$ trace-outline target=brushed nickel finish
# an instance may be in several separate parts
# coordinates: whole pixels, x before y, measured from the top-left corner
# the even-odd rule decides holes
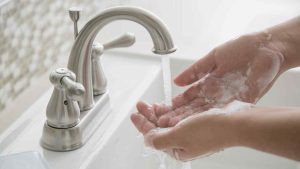
[[[111,110],[109,96],[109,92],[107,91],[102,95],[94,97],[96,103],[94,107],[88,111],[84,111],[80,112],[80,122],[76,125],[72,127],[66,128],[57,128],[52,126],[46,121],[44,125],[42,136],[40,142],[41,146],[45,148],[52,151],[59,151],[61,152],[74,150],[79,148],[84,145],[106,118]]]
[[[92,74],[93,92],[94,96],[103,94],[106,90],[107,85],[107,81],[101,64],[101,55],[105,52],[103,51],[108,50],[116,48],[129,47],[135,43],[135,37],[133,33],[128,32],[123,35],[109,42],[102,45],[100,43],[94,42],[92,48]]]
[[[129,47],[133,45],[134,44],[136,39],[134,34],[129,32],[128,32],[123,35],[107,43],[103,44],[104,51],[105,50],[107,50],[115,48]]]
[[[93,18],[82,28],[77,37],[71,51],[68,64],[68,68],[74,72],[78,76],[76,81],[80,83],[84,86],[86,91],[79,103],[80,110],[87,110],[93,107],[94,103],[93,97],[92,72],[91,65],[92,67],[91,58],[92,46],[95,38],[98,33],[104,26],[113,21],[120,20],[128,20],[133,21],[141,25],[146,28],[150,35],[152,39],[154,45],[153,52],[159,54],[166,54],[174,52],[176,49],[173,43],[173,41],[167,28],[160,18],[148,11],[140,8],[134,7],[130,7],[123,6],[119,7],[115,7],[107,9],[97,15]]]
[[[50,74],[50,80],[54,87],[52,95],[48,104],[46,113],[47,119],[44,126],[41,140],[41,144],[44,148],[55,151],[68,151],[76,149],[82,146],[92,135],[107,116],[110,110],[109,94],[106,88],[107,81],[104,75],[100,61],[100,57],[105,50],[121,47],[130,47],[135,41],[134,34],[128,33],[108,43],[102,45],[94,41],[95,37],[102,28],[109,23],[116,20],[129,20],[140,24],[146,28],[150,35],[154,45],[153,52],[159,54],[166,54],[174,52],[176,50],[169,32],[167,28],[159,18],[150,12],[140,8],[134,7],[123,7],[116,7],[105,10],[90,20],[77,35],[77,21],[79,20],[80,10],[76,8],[69,9],[70,17],[74,23],[74,30],[75,40],[70,55],[68,65],[68,69],[64,68],[59,68]]]
[[[78,104],[77,99],[78,101],[85,91],[83,86],[79,83],[75,82],[76,77],[74,73],[69,70],[65,68],[59,68],[52,72],[49,79],[54,86],[54,90],[51,97],[46,110],[47,124],[53,127],[60,128],[67,128],[72,127],[79,123],[80,110]]]

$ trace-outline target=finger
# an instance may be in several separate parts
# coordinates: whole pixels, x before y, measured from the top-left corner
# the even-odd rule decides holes
[[[177,95],[173,100],[173,104],[172,102],[173,109],[180,107],[187,104],[190,104],[191,101],[197,98],[199,98],[203,97],[202,90],[204,84],[205,86],[205,81],[203,82],[199,82],[186,90],[184,93]]]
[[[192,114],[197,110],[200,111],[200,108],[202,111],[202,105],[203,107],[206,103],[207,104],[204,98],[195,98],[194,100],[190,101],[187,105],[179,107],[172,111],[162,116],[158,119],[157,125],[160,127],[171,127],[177,124],[180,120],[181,119],[186,117]],[[182,114],[186,114],[187,115],[182,115]],[[180,117],[177,117],[178,116]]]
[[[208,73],[212,71],[215,67],[215,63],[214,56],[215,50],[212,50],[210,53],[203,58],[202,58],[195,63],[184,71],[174,79],[175,84],[176,84],[179,86],[185,86],[191,84],[196,81],[202,78]]]
[[[145,118],[142,114],[137,113],[134,113],[131,115],[131,119],[133,123],[138,130],[140,132],[144,135],[150,131],[151,130],[155,128],[156,128],[156,126]]]
[[[158,119],[157,124],[159,127],[164,127],[162,128],[169,127],[169,122],[171,118],[176,116],[176,113],[173,111],[171,111],[166,114],[162,116]]]
[[[158,150],[165,150],[178,147],[178,138],[175,138],[175,135],[174,128],[167,128],[169,129],[161,130],[153,130],[146,134],[145,137],[145,141],[146,145],[150,146]]]
[[[190,160],[191,158],[190,154],[183,149],[173,149],[173,151],[174,155],[172,155],[176,158],[174,159],[185,162]]]
[[[201,90],[202,84],[203,83],[199,83],[194,85],[193,86],[186,90],[183,94],[184,98],[189,102],[191,101],[197,97],[199,97],[199,94]]]
[[[179,122],[192,115],[196,113],[200,113],[204,111],[205,111],[204,108],[201,107],[204,106],[204,103],[199,104],[199,103],[196,104],[198,105],[202,105],[200,106],[194,107],[190,105],[181,112],[176,113],[177,115],[171,118],[170,117],[169,123],[169,127],[173,127],[174,126]],[[194,102],[198,102],[199,101],[197,100],[192,101]],[[201,101],[202,103],[202,98]]]
[[[170,123],[170,121],[175,117],[185,113],[190,114],[191,110],[192,112],[192,107],[189,105],[185,105],[187,106],[183,106],[176,109],[162,116],[158,119],[158,123],[157,123],[159,127],[170,127],[175,125],[169,125],[174,123]]]
[[[171,127],[175,126],[177,123],[189,116],[193,114],[193,111],[190,110],[184,113],[174,117],[169,120],[169,124],[167,124]]]
[[[182,152],[179,151],[186,151],[184,149],[176,148],[172,148],[174,149],[169,149],[163,150],[164,152],[168,154],[168,155],[174,159],[182,161],[184,160],[180,159],[181,155],[182,154],[178,154]]]
[[[197,97],[199,98],[196,98],[190,102],[190,106],[193,108],[200,108],[205,105],[207,104],[207,103],[206,99],[202,97]]]
[[[136,106],[138,111],[145,117],[150,121],[155,124],[156,124],[157,120],[157,118],[154,112],[153,106],[151,106],[151,105],[144,102],[140,102],[142,101],[138,102]]]
[[[194,85],[188,89],[183,93],[176,96],[172,101],[173,110],[174,109],[180,107],[187,104],[198,95],[200,89],[199,88],[198,84]]]
[[[156,117],[158,117],[158,118],[163,115],[171,111],[172,111],[172,106],[170,106],[163,104],[153,104],[153,107]]]
[[[175,109],[184,105],[188,103],[188,98],[187,100],[182,92],[181,94],[179,94],[173,98],[172,102],[172,106],[174,110]]]

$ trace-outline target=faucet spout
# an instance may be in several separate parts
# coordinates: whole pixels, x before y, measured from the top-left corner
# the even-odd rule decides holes
[[[133,21],[140,24],[146,28],[150,35],[152,39],[154,45],[153,50],[154,53],[164,55],[176,51],[173,41],[167,28],[165,25],[157,16],[150,12],[140,8],[134,7],[116,7],[105,10],[90,20],[82,29],[79,33],[73,45],[70,55],[68,64],[68,68],[76,74],[77,78],[77,82],[81,83],[84,87],[86,91],[83,96],[81,100],[79,100],[79,106],[81,111],[86,110],[92,108],[94,103],[93,94],[92,80],[91,57],[91,53],[93,42],[95,38],[98,33],[104,26],[113,21],[118,20],[128,20]]]

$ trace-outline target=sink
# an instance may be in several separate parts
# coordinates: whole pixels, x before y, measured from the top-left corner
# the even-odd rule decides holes
[[[38,100],[16,121],[0,136],[0,155],[4,155],[32,151],[39,152],[44,160],[49,164],[50,168],[61,169],[69,168],[78,169],[94,169],[98,168],[113,169],[158,169],[159,162],[155,155],[144,156],[144,145],[143,140],[132,124],[129,117],[132,112],[136,111],[135,104],[138,100],[144,100],[151,103],[156,102],[160,102],[164,100],[163,81],[161,65],[161,57],[150,54],[134,53],[118,51],[108,52],[103,58],[103,65],[108,81],[108,87],[110,94],[110,99],[112,108],[108,116],[87,143],[79,149],[67,152],[55,152],[42,149],[39,143],[45,118],[45,109],[51,94],[52,89],[50,89]],[[261,169],[272,168],[297,169],[298,163],[291,160],[245,148],[231,148],[211,156],[193,161],[191,165],[193,169],[203,168],[210,169]],[[299,98],[300,94],[298,87],[300,83],[300,70],[291,70],[280,77],[272,89],[259,103],[260,105],[271,106],[271,105],[300,106]],[[171,73],[173,77],[195,61],[191,59],[180,59],[181,57],[174,54],[171,57]],[[185,89],[173,86],[173,96]]]
[[[138,137],[139,134],[129,120],[129,113],[119,125],[115,132],[103,148],[100,148],[85,168],[92,169],[100,168],[111,169],[123,168],[126,169],[159,169],[159,159],[154,155],[144,156],[144,146],[143,139]],[[238,147],[239,148],[231,148],[208,157],[196,160],[191,163],[192,169],[198,169],[202,168],[211,169],[268,169],[272,168],[297,169],[298,164],[297,162],[251,149]],[[299,98],[300,94],[298,87],[300,83],[300,70],[293,70],[284,74],[276,83],[272,89],[258,104],[264,106],[278,106],[282,105],[295,106],[300,106]],[[156,84],[162,85],[162,77],[154,79],[152,86],[143,95],[140,99],[151,102],[163,100],[163,96],[159,94],[163,89]],[[185,68],[196,60],[179,59],[175,56],[170,59],[171,65],[171,73],[173,78]],[[184,89],[173,86],[173,95],[183,91]],[[132,112],[136,109],[132,108]]]

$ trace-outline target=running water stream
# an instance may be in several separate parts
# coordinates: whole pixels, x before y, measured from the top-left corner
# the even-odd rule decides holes
[[[170,60],[168,56],[163,56],[161,60],[162,66],[163,79],[164,91],[164,97],[165,101],[164,99],[165,104],[170,105],[172,104],[172,86],[171,79],[170,64]]]
[[[147,157],[148,156],[156,156],[158,160],[159,164],[158,169],[191,169],[191,167],[190,162],[184,162],[178,161],[172,158],[167,154],[161,151],[156,150],[152,148],[145,146],[144,145],[143,156]],[[162,56],[161,59],[162,73],[163,77],[164,97],[164,103],[168,105],[172,105],[172,85],[171,81],[170,64],[170,58],[167,56]],[[143,136],[139,134],[138,138],[143,138]]]
[[[167,56],[162,56],[162,61],[161,59],[162,67],[163,78],[164,90],[164,99],[165,104],[170,105],[172,105],[172,88],[171,75],[170,62],[170,58]],[[160,163],[160,165],[158,169],[191,169],[190,164],[190,162],[181,162],[174,159],[173,159],[165,153],[157,151],[155,151],[155,153],[159,159]]]

